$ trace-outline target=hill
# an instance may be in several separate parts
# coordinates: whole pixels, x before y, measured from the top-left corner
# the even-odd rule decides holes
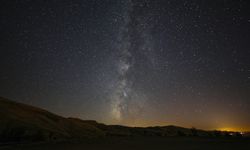
[[[20,103],[14,102],[5,98],[0,98],[0,143],[11,142],[22,142],[27,141],[31,142],[38,141],[63,140],[71,139],[94,138],[104,137],[111,136],[123,136],[127,137],[134,136],[132,137],[149,136],[163,137],[168,136],[207,136],[211,137],[220,136],[236,136],[241,134],[235,133],[224,132],[216,131],[208,131],[198,130],[194,128],[190,129],[175,126],[147,127],[146,128],[140,127],[130,127],[115,125],[107,125],[99,123],[95,121],[87,120],[82,120],[75,118],[65,118],[49,112],[43,109]]]
[[[102,131],[86,121],[81,122],[74,119],[68,119],[54,114],[42,109],[35,107],[15,102],[9,100],[4,98],[0,98],[0,141],[33,141],[52,140],[74,138],[91,138],[95,137],[104,136],[103,130]]]

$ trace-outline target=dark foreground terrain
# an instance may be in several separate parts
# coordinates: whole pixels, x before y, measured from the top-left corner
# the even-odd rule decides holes
[[[140,149],[147,150],[207,150],[250,150],[250,142],[249,133],[218,131],[208,131],[191,128],[192,129],[174,126],[137,127],[130,127],[115,125],[107,125],[89,120],[82,120],[75,118],[66,118],[49,112],[43,109],[19,103],[0,97],[0,149],[13,150],[114,150],[136,150]]]
[[[211,138],[189,137],[141,137],[110,137],[103,139],[96,139],[79,141],[55,142],[44,143],[28,144],[23,144],[9,145],[1,146],[0,149],[7,150],[136,150],[140,149],[145,150],[250,150],[250,139],[246,138]]]

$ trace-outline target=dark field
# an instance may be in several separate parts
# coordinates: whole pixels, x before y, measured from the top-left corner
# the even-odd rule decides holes
[[[174,137],[161,138],[151,137],[141,137],[137,138],[131,137],[111,138],[90,140],[78,141],[57,142],[49,143],[25,144],[14,145],[10,146],[5,145],[0,147],[0,149],[11,150],[114,150],[136,150],[140,149],[147,150],[250,150],[250,139],[248,138],[208,138]]]

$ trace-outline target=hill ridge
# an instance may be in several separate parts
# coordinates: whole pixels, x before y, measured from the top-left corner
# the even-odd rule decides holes
[[[0,98],[0,143],[7,142],[35,141],[45,141],[65,139],[97,138],[101,137],[110,136],[158,136],[162,137],[167,136],[210,136],[214,137],[219,136],[232,136],[232,132],[209,131],[199,130],[194,128],[190,129],[176,126],[172,125],[162,126],[140,127],[131,127],[119,125],[107,125],[98,122],[94,120],[82,120],[78,118],[70,117],[66,118],[55,114],[48,111],[44,109],[21,103],[17,102],[1,97]],[[238,132],[233,132],[233,136],[239,136]]]

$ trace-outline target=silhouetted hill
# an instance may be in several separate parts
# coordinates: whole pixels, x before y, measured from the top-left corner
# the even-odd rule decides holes
[[[0,98],[0,141],[30,141],[53,140],[57,139],[78,138],[90,138],[95,137],[104,136],[104,132],[87,122],[82,121],[82,122],[72,119],[68,119],[51,113],[45,110],[31,106],[11,101],[4,98]]]
[[[40,141],[75,139],[89,138],[93,138],[109,136],[124,136],[126,137],[131,136],[135,137],[146,136],[155,136],[159,137],[170,136],[207,136],[211,137],[226,136],[241,136],[237,133],[232,134],[228,132],[212,131],[208,131],[198,130],[194,128],[190,129],[175,126],[147,127],[129,127],[117,125],[107,125],[99,123],[95,121],[89,120],[83,120],[75,118],[65,118],[54,114],[42,109],[28,105],[15,102],[0,97],[0,142],[7,142]]]

